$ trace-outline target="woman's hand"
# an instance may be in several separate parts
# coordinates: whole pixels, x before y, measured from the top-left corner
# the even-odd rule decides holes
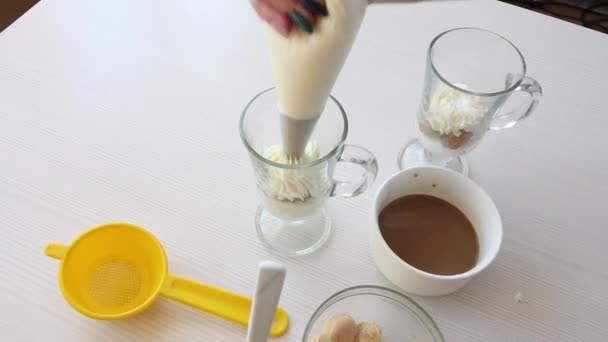
[[[288,36],[294,24],[300,29],[309,33],[313,32],[315,23],[318,16],[327,16],[327,10],[323,0],[250,0],[258,15],[272,26],[276,31],[285,36]]]

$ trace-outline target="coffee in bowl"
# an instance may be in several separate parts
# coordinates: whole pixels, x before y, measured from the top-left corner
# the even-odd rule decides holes
[[[372,256],[380,272],[403,291],[419,295],[435,296],[448,294],[457,290],[489,266],[498,253],[502,240],[502,223],[497,209],[489,195],[477,184],[467,177],[447,169],[431,166],[420,166],[401,171],[390,177],[379,189],[374,200],[373,217],[374,224],[371,240]]]
[[[429,273],[443,275],[452,275],[467,272],[476,265],[479,252],[479,243],[474,227],[463,212],[445,200],[432,196],[419,194],[403,196],[389,203],[380,213],[378,221],[383,238],[394,253],[411,266]]]

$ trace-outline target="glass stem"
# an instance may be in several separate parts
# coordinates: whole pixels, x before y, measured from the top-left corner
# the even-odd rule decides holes
[[[425,152],[425,159],[427,160],[433,165],[444,167],[453,159],[453,157],[447,156],[441,156],[433,155],[432,153],[425,149],[424,154]]]

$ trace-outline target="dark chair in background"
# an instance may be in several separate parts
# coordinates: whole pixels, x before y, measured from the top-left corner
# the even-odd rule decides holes
[[[572,22],[601,32],[608,33],[608,0],[502,0],[502,1]],[[37,0],[0,0],[0,33],[7,27],[39,1]]]
[[[502,0],[506,2],[555,17],[602,32],[608,33],[608,1],[604,0]]]
[[[37,0],[0,0],[0,33],[34,5],[39,1]]]

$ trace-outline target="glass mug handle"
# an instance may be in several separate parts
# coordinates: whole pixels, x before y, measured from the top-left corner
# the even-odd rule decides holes
[[[495,130],[499,130],[512,127],[530,115],[535,109],[542,97],[542,89],[539,83],[533,78],[525,76],[519,85],[512,92],[523,92],[528,93],[530,97],[530,101],[525,103],[518,108],[509,112],[497,114],[493,119],[490,125],[490,129]]]
[[[346,162],[355,164],[361,166],[365,170],[365,174],[360,179],[353,181],[334,181],[334,185],[331,193],[331,197],[337,197],[348,198],[358,196],[367,190],[367,188],[373,184],[378,172],[378,164],[374,155],[366,149],[358,146],[345,144],[341,153],[338,158],[338,162]]]

